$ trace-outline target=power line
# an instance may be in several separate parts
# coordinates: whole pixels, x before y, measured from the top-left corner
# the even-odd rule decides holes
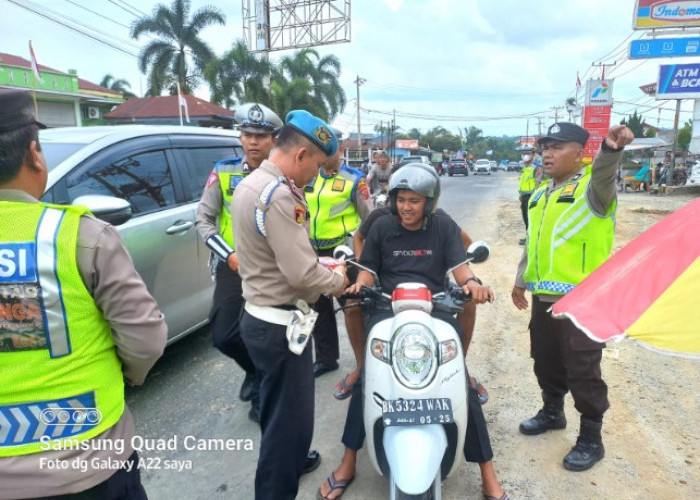
[[[117,4],[117,1],[113,0],[108,0],[109,2],[128,13],[135,17],[147,16],[147,14],[134,7],[126,2],[121,0]]]
[[[29,11],[53,22],[94,40],[100,43],[108,46],[118,51],[137,58],[138,54],[131,52],[112,43],[82,30],[78,28],[42,12],[33,9],[29,6],[20,4],[17,0],[6,0],[16,6]]]

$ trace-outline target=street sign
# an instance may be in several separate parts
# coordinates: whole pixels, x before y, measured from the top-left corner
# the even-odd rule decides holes
[[[671,38],[635,40],[630,43],[629,50],[629,59],[643,59],[669,57],[673,57],[696,56],[700,55],[700,37],[687,37],[685,38]]]
[[[647,29],[693,27],[700,26],[700,3],[696,0],[637,0],[633,18],[633,29]]]
[[[584,102],[584,106],[607,106],[612,105],[613,101],[612,92],[613,80],[595,80],[591,79],[586,82],[586,90]]]
[[[700,98],[700,64],[695,64],[686,64],[660,65],[659,70],[659,77],[657,83],[656,100],[671,99],[696,99]]]

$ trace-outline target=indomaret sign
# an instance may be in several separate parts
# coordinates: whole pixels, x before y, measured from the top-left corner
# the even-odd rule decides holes
[[[633,18],[633,29],[646,29],[669,28],[687,27],[700,26],[700,0],[637,0],[636,6]]]

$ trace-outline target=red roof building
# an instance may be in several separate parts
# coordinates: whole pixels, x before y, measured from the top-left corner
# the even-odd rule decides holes
[[[109,113],[105,114],[105,119],[112,124],[138,123],[143,124],[180,124],[180,115],[178,103],[178,96],[174,96],[167,96],[144,98],[131,98]],[[186,123],[184,107],[182,113],[184,124],[198,126],[232,128],[233,122],[233,112],[192,95],[183,95],[187,105],[190,123]]]

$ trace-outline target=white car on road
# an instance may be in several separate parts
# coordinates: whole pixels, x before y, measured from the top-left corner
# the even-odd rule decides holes
[[[491,162],[486,159],[479,159],[475,162],[474,169],[474,174],[485,173],[491,176]]]

